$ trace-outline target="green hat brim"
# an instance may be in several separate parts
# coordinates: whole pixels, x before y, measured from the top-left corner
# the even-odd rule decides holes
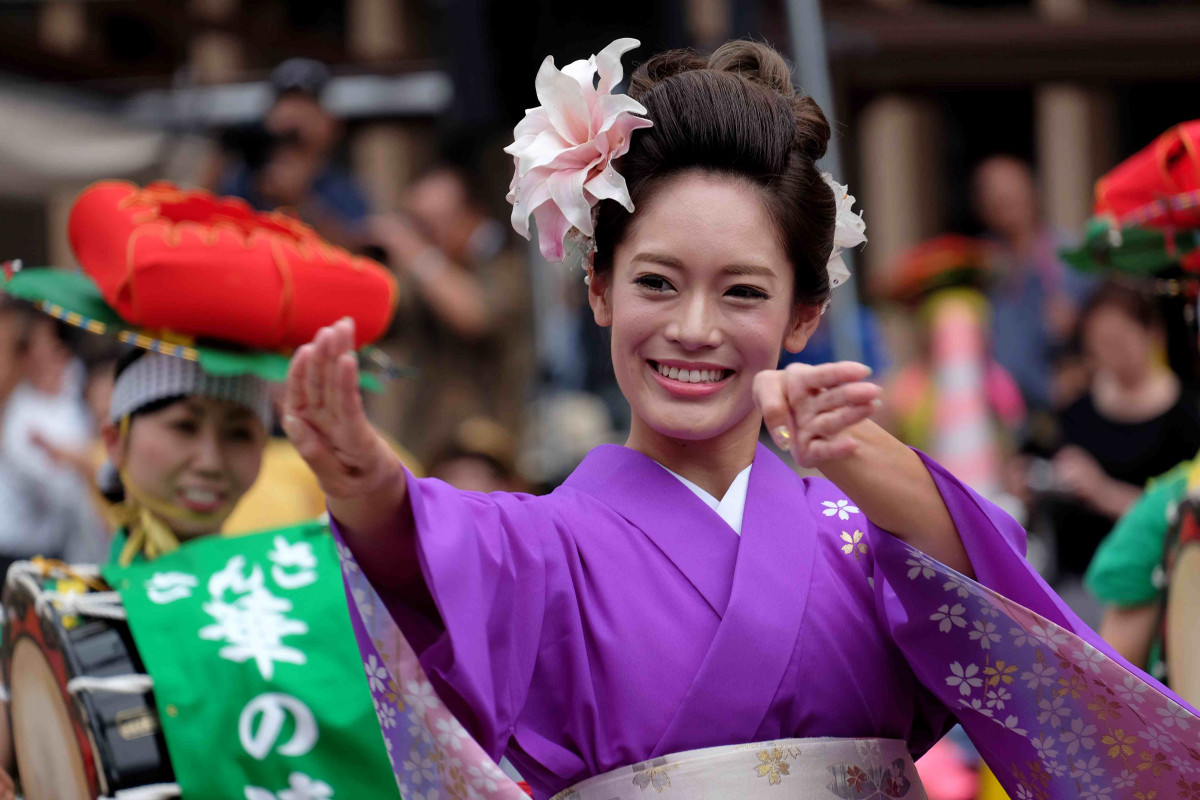
[[[1171,232],[1174,248],[1168,248],[1168,234],[1162,229],[1136,226],[1114,229],[1110,219],[1095,217],[1088,222],[1083,243],[1077,247],[1060,249],[1060,255],[1069,265],[1081,271],[1096,273],[1115,271],[1135,275],[1150,276],[1177,271],[1183,258],[1200,246],[1200,232],[1189,230]]]
[[[129,325],[105,301],[96,285],[83,273],[55,268],[25,268],[10,275],[0,274],[0,290],[14,297],[34,304],[42,311],[71,325],[95,334],[109,336],[139,348],[197,361],[207,373],[218,376],[254,375],[273,382],[286,381],[290,358],[286,353],[244,348],[207,341],[190,342],[186,337],[172,337],[162,332],[155,334]],[[360,387],[373,392],[382,391],[382,385],[377,375],[360,370]],[[359,355],[375,359],[374,348],[364,348]]]

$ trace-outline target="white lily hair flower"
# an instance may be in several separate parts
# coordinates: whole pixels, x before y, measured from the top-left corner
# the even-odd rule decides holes
[[[831,288],[837,288],[850,277],[850,272],[842,256],[844,250],[855,247],[867,241],[865,233],[866,226],[860,212],[851,211],[856,198],[849,194],[848,187],[837,183],[830,173],[822,173],[821,177],[833,192],[836,205],[836,215],[833,247],[827,266]]]
[[[610,162],[628,152],[631,135],[635,130],[652,126],[644,107],[627,95],[610,93],[623,78],[622,55],[640,44],[637,39],[619,38],[599,53],[557,69],[551,55],[542,62],[535,83],[540,106],[529,110],[514,130],[514,143],[504,150],[514,157],[515,171],[506,200],[513,205],[511,221],[516,232],[530,239],[528,218],[532,213],[537,223],[540,252],[550,262],[561,262],[565,255],[564,240],[572,229],[588,239],[595,236],[593,209],[600,200],[615,200],[632,213],[634,207],[624,178],[613,169]]]

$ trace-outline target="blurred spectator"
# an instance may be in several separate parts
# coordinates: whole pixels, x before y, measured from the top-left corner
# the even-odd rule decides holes
[[[330,77],[328,69],[318,61],[297,58],[283,62],[271,74],[270,82],[275,93],[274,101],[261,124],[228,131],[222,140],[223,146],[238,162],[220,178],[215,188],[219,194],[239,196],[261,211],[287,206],[328,240],[354,250],[365,244],[366,225],[369,209],[365,194],[351,175],[333,163],[333,153],[342,136],[341,124],[322,106],[321,94]]]
[[[1003,490],[1003,460],[1019,427],[1025,422],[1026,407],[1016,382],[994,358],[988,334],[989,307],[981,288],[990,277],[984,246],[978,239],[945,233],[901,253],[876,285],[877,293],[903,305],[914,325],[915,353],[890,376],[886,403],[878,420],[906,443],[930,453],[983,495],[1010,506]]]
[[[1040,223],[1033,175],[1027,164],[1011,156],[992,156],[978,165],[973,176],[974,203],[990,246],[989,258],[993,271],[989,296],[992,312],[992,338],[995,358],[1016,380],[1031,407],[1048,408],[1055,399],[1052,362],[1056,348],[1068,338],[1074,324],[1078,299],[1086,290],[1088,281],[1065,267],[1056,253],[1061,242]]]
[[[430,476],[441,479],[460,490],[484,492],[502,491],[510,492],[527,490],[527,486],[516,469],[516,440],[501,426],[487,418],[475,417],[458,424],[450,441],[445,444],[430,466]]]
[[[1146,482],[1194,455],[1200,446],[1200,406],[1197,399],[1164,364],[1162,326],[1149,299],[1133,289],[1111,283],[1100,286],[1083,307],[1078,324],[1080,343],[1093,375],[1088,392],[1059,415],[1063,447],[1053,459],[1055,483],[1070,499],[1051,512],[1058,539],[1059,568],[1068,575],[1081,576],[1113,523],[1138,499]]]
[[[103,525],[91,504],[83,501],[88,488],[72,466],[58,463],[38,442],[82,453],[90,443],[94,432],[82,400],[83,369],[60,339],[56,323],[6,299],[0,305],[0,507],[0,575],[13,561],[43,555],[81,561],[99,561],[104,549]]]
[[[398,359],[419,369],[418,379],[398,382],[389,393],[388,403],[400,403],[394,433],[427,464],[439,444],[450,439],[458,423],[474,416],[489,416],[514,433],[518,433],[532,368],[528,270],[522,253],[510,247],[506,227],[486,215],[463,172],[440,166],[417,180],[406,193],[403,213],[373,218],[370,231],[385,250],[400,280],[402,298],[395,326]]]

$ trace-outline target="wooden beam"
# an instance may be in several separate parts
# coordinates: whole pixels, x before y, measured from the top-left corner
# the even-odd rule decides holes
[[[1076,22],[1049,22],[1031,13],[954,12],[917,5],[902,13],[888,13],[868,8],[831,8],[828,19],[830,57],[839,79],[850,89],[890,90],[919,88],[928,89],[991,85],[1023,85],[1050,80],[1092,83],[1119,81],[1200,79],[1200,8],[1156,9],[1154,13],[1100,12]]]

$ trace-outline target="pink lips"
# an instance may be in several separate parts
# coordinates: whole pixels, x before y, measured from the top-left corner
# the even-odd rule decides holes
[[[707,397],[720,391],[728,380],[729,375],[718,381],[699,383],[685,382],[663,376],[651,362],[647,361],[647,367],[657,382],[669,393],[677,397],[691,399],[697,399]],[[687,367],[691,369],[723,369],[717,365],[701,364],[687,364],[663,361],[657,363],[672,366]]]

